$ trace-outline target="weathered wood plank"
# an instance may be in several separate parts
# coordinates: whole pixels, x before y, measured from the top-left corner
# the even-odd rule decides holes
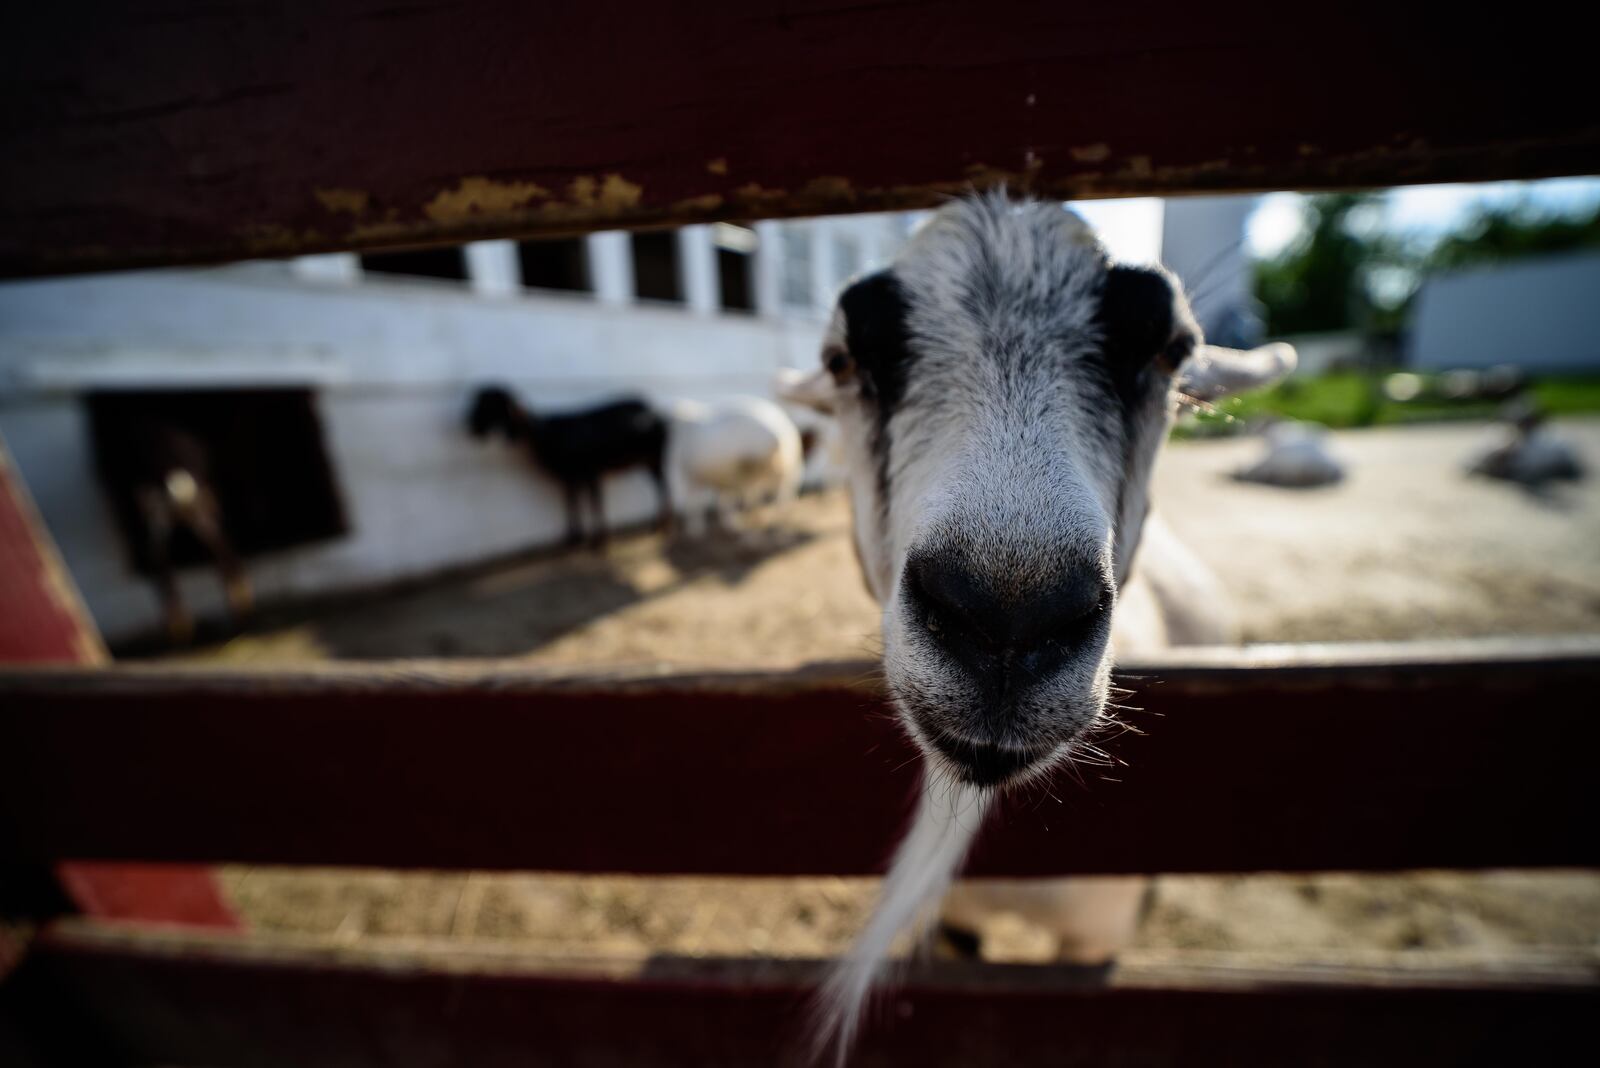
[[[0,663],[63,663],[100,666],[110,660],[94,623],[10,460],[4,441],[0,441],[0,607]],[[131,918],[238,928],[239,924],[208,871],[172,865],[150,866],[62,863],[53,876],[46,870],[8,872],[10,886],[0,887],[0,906],[0,917],[13,908],[26,915],[60,907],[66,895],[79,910],[104,918]]]
[[[32,1033],[63,1063],[341,1066],[564,1063],[742,1065],[792,1063],[804,1033],[804,1006],[819,972],[815,962],[659,960],[622,974],[532,969],[508,956],[389,959],[383,953],[261,950],[255,947],[68,928],[42,935],[20,978],[36,1010]],[[852,1065],[1134,1064],[1383,1065],[1561,1063],[1587,1042],[1600,996],[1592,976],[1544,969],[1471,977],[1395,972],[1376,985],[1366,970],[1245,971],[1214,966],[1145,969],[1133,961],[1113,974],[1054,968],[942,965],[913,969],[882,1005],[882,1022],[867,1033]]]
[[[1560,32],[1564,9],[1522,11],[1516,19],[1442,19],[1423,9],[1364,0],[1316,15],[1274,4],[1197,5],[1166,0],[1131,7],[1024,0],[912,4],[813,0],[652,5],[635,1],[378,5],[370,0],[303,0],[281,4],[66,0],[18,12],[0,57],[0,274],[17,275],[690,221],[923,206],[950,192],[1003,180],[1046,195],[1079,197],[1509,178],[1600,172],[1600,140],[1583,34]]]
[[[93,673],[38,669],[0,673],[0,732],[8,740],[8,773],[0,778],[0,833],[14,862],[71,858],[744,874],[862,873],[880,870],[915,788],[916,764],[862,664],[795,674],[562,679],[495,667],[405,670],[346,667],[299,674],[112,669]],[[1591,764],[1600,734],[1591,696],[1600,686],[1600,644],[1580,639],[1543,648],[1472,645],[1406,657],[1405,648],[1280,650],[1129,667],[1142,735],[1125,734],[1109,743],[1126,767],[1059,774],[1050,789],[1012,799],[980,845],[972,870],[990,874],[1600,865]]]

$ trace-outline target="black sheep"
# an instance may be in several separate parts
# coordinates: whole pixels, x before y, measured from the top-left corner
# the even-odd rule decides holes
[[[588,495],[596,522],[595,542],[603,542],[606,533],[600,493],[600,477],[611,472],[643,467],[656,483],[662,529],[670,525],[672,510],[664,473],[665,452],[668,432],[666,420],[646,403],[636,399],[619,400],[589,409],[544,417],[526,410],[506,388],[495,386],[478,390],[468,417],[468,429],[480,439],[498,431],[510,441],[525,443],[534,462],[562,483],[565,493],[569,545],[582,541],[579,493]]]

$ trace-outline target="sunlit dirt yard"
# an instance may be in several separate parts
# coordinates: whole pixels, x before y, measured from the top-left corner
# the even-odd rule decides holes
[[[1252,438],[1170,446],[1155,477],[1155,505],[1231,591],[1248,642],[1379,640],[1600,631],[1600,420],[1563,424],[1563,433],[1585,449],[1596,477],[1538,494],[1460,473],[1461,462],[1486,438],[1482,425],[1366,430],[1333,435],[1333,448],[1350,470],[1344,484],[1297,491],[1239,483],[1226,477],[1261,448]],[[400,592],[299,612],[269,612],[256,632],[188,655],[212,661],[294,662],[309,659],[463,656],[502,657],[574,668],[646,662],[749,667],[873,655],[879,616],[862,583],[849,541],[849,508],[842,491],[803,497],[777,525],[739,538],[716,535],[694,542],[636,534],[616,537],[605,551],[546,554]]]
[[[1226,477],[1260,448],[1250,439],[1171,447],[1155,479],[1157,507],[1234,593],[1247,642],[1283,642],[1600,632],[1600,477],[1540,494],[1464,476],[1460,466],[1488,433],[1481,425],[1350,431],[1332,439],[1350,474],[1339,487],[1297,491],[1239,484]],[[253,633],[184,656],[261,664],[333,658],[488,656],[574,670],[641,661],[717,666],[783,666],[811,660],[872,656],[878,613],[863,589],[848,539],[848,507],[841,492],[808,495],[772,529],[671,545],[655,535],[620,535],[606,551],[539,555],[402,591],[308,610],[269,612]],[[870,900],[870,880],[725,880],[235,869],[225,870],[225,884],[244,915],[260,929],[346,941],[393,937],[487,941],[558,954],[825,954],[840,949]],[[1426,873],[1404,877],[1163,877],[1139,943],[1143,949],[1243,950],[1309,960],[1354,954],[1439,958],[1463,966],[1488,966],[1506,952],[1545,954],[1600,965],[1600,876],[1587,873]],[[991,951],[1018,960],[1038,956],[1041,943],[1021,922],[997,925]],[[1559,425],[1600,472],[1600,420]]]

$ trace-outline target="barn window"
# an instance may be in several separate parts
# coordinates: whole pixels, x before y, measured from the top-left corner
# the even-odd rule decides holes
[[[582,238],[521,241],[518,245],[518,256],[523,286],[531,288],[586,292],[592,290],[586,244]]]
[[[236,552],[245,557],[336,537],[348,530],[312,391],[304,388],[95,391],[85,396],[97,473],[108,496],[131,560],[137,570],[148,575],[153,569],[151,547],[138,509],[137,486],[150,478],[149,469],[171,462],[171,456],[200,457],[220,505],[223,524]],[[212,562],[212,556],[186,528],[177,529],[168,546],[169,558],[178,566]]]
[[[750,227],[718,222],[713,229],[713,242],[716,247],[720,294],[720,306],[724,311],[752,312],[756,310],[753,281],[754,257],[758,242],[757,234]]]
[[[369,254],[361,255],[361,266],[365,273],[431,278],[452,281],[466,281],[468,277],[467,267],[462,247],[454,246]]]
[[[631,238],[636,296],[641,300],[682,303],[684,299],[677,249],[677,236],[674,230],[634,233]]]
[[[782,294],[784,303],[792,307],[809,308],[813,305],[812,262],[812,236],[809,230],[790,224],[782,230]]]

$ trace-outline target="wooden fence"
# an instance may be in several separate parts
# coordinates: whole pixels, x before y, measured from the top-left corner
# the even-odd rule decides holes
[[[0,274],[15,276],[627,226],[914,206],[997,181],[1052,197],[1333,187],[1600,172],[1585,36],[1557,9],[1447,16],[1361,1],[1336,10],[1156,3],[1128,9],[1009,0],[986,3],[479,4],[63,2],[19,12],[9,27],[0,82]],[[661,873],[863,873],[879,870],[905,811],[913,772],[866,664],[785,673],[556,678],[492,666],[353,666],[291,673],[28,667],[0,671],[0,877],[13,923],[0,932],[0,1057],[16,1064],[775,1064],[789,1048],[816,962],[654,960],[555,964],[451,947],[346,950],[63,915],[73,890],[139,862],[239,861]],[[1592,765],[1600,649],[1587,640],[1555,643],[1254,651],[1127,666],[1143,710],[1114,749],[1125,765],[1007,806],[972,863],[981,874],[1596,866]],[[1523,957],[1492,974],[1357,966],[1279,969],[1132,954],[1114,972],[941,964],[912,969],[860,1051],[858,1064],[1505,1064],[1568,1060],[1589,1043],[1600,994],[1591,970]],[[0,496],[0,591],[7,591],[4,660],[91,662],[97,647],[15,486]]]

